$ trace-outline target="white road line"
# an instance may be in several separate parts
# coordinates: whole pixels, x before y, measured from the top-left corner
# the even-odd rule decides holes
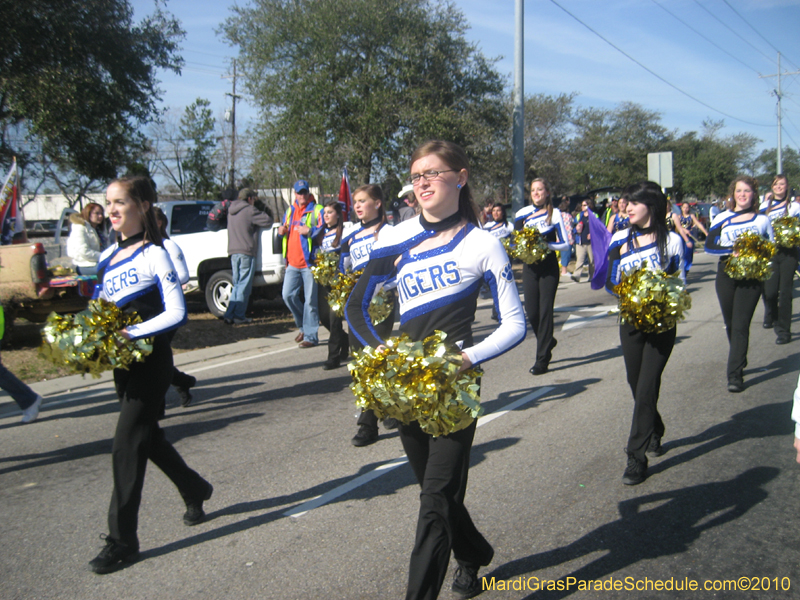
[[[408,458],[404,456],[392,460],[377,467],[371,471],[308,501],[285,512],[283,516],[299,518],[314,509],[318,508],[355,489],[407,463]],[[515,401],[499,410],[484,416],[479,419],[476,427],[480,427],[538,398],[554,389],[548,386],[538,389]]]
[[[187,370],[186,373],[195,373],[213,369],[217,369],[220,367],[239,363],[254,359],[277,354],[297,349],[296,344],[289,347],[269,352],[266,352],[238,359],[211,365],[194,369]]]
[[[593,321],[608,317],[610,315],[607,312],[588,316],[580,316],[572,314],[569,316],[562,326],[562,331],[567,331],[567,330],[583,326]]]

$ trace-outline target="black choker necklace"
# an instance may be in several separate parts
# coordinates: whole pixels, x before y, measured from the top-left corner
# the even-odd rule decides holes
[[[143,231],[136,234],[118,242],[119,249],[124,249],[144,240],[145,233]]]
[[[362,221],[362,227],[366,229],[378,224],[382,221],[381,217],[376,217],[376,218],[366,223]]]
[[[430,222],[425,219],[424,215],[420,214],[419,219],[420,219],[420,223],[426,231],[440,232],[451,228],[462,220],[462,216],[457,212],[437,222]]]

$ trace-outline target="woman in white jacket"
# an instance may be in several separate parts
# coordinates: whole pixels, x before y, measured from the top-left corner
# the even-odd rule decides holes
[[[106,235],[103,231],[104,215],[103,207],[96,203],[89,203],[83,209],[80,214],[74,213],[70,215],[71,229],[67,244],[67,254],[72,260],[79,275],[97,275],[97,263],[102,252],[108,244]]]

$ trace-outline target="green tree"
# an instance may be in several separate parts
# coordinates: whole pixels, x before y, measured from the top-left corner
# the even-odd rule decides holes
[[[762,151],[755,161],[754,168],[755,175],[758,180],[763,192],[768,191],[776,174],[776,160],[777,148],[772,148],[767,150]],[[788,177],[790,186],[796,189],[800,187],[800,154],[794,149],[788,146],[783,149],[782,156],[783,173]]]
[[[369,182],[376,172],[381,176],[406,170],[405,160],[415,144],[429,137],[443,137],[462,144],[476,163],[494,149],[475,143],[486,139],[485,131],[505,127],[502,102],[503,81],[486,58],[463,37],[467,27],[464,16],[451,4],[425,0],[255,0],[250,7],[235,7],[221,29],[228,41],[237,46],[246,88],[261,109],[259,154],[262,158],[309,175],[316,169],[336,171],[345,156],[355,182]]]
[[[647,154],[663,150],[670,137],[666,129],[662,126],[659,113],[646,110],[635,103],[625,102],[613,109],[586,108],[578,110],[573,122],[576,132],[571,144],[572,165],[571,170],[571,180],[575,190],[584,191],[607,186],[624,186],[647,178]]]
[[[180,124],[180,132],[183,142],[187,146],[182,161],[182,167],[185,184],[184,189],[189,191],[198,199],[215,198],[218,190],[215,181],[215,175],[214,154],[216,145],[215,134],[216,123],[211,110],[209,100],[199,98],[186,108]]]
[[[159,67],[179,72],[181,60],[178,54],[178,43],[183,34],[177,21],[157,7],[154,13],[135,25],[131,6],[127,0],[27,0],[23,2],[0,1],[0,17],[5,25],[0,39],[0,164],[7,164],[13,154],[24,164],[35,158],[25,149],[34,144],[45,160],[63,171],[74,171],[90,179],[115,177],[118,168],[131,161],[142,150],[142,138],[137,129],[156,115],[160,92],[157,87],[156,73]],[[12,138],[11,132],[20,130],[21,125],[25,139]]]

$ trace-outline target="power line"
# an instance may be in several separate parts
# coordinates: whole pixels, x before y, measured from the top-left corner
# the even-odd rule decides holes
[[[772,63],[774,62],[773,59],[759,49],[725,23],[723,21],[697,0],[693,1],[711,16],[716,20],[734,34],[738,40],[744,41],[746,43]]]
[[[656,0],[651,1],[661,8],[692,31],[707,41],[715,47],[744,66],[753,71],[758,75],[762,75],[757,70],[744,62],[714,42],[671,11]]]
[[[784,53],[779,50],[765,37],[748,21],[726,0],[722,0],[730,9],[732,11],[749,27],[771,47],[777,52],[781,53],[785,57]],[[798,67],[792,61],[787,59],[796,69]]]
[[[691,95],[687,92],[668,81],[664,78],[624,51],[558,3],[556,0],[549,0],[554,4],[601,39],[642,68],[661,81],[687,97],[704,106],[722,115],[737,121],[754,126],[765,127],[772,127],[772,125],[751,122],[734,116],[724,112]]]

